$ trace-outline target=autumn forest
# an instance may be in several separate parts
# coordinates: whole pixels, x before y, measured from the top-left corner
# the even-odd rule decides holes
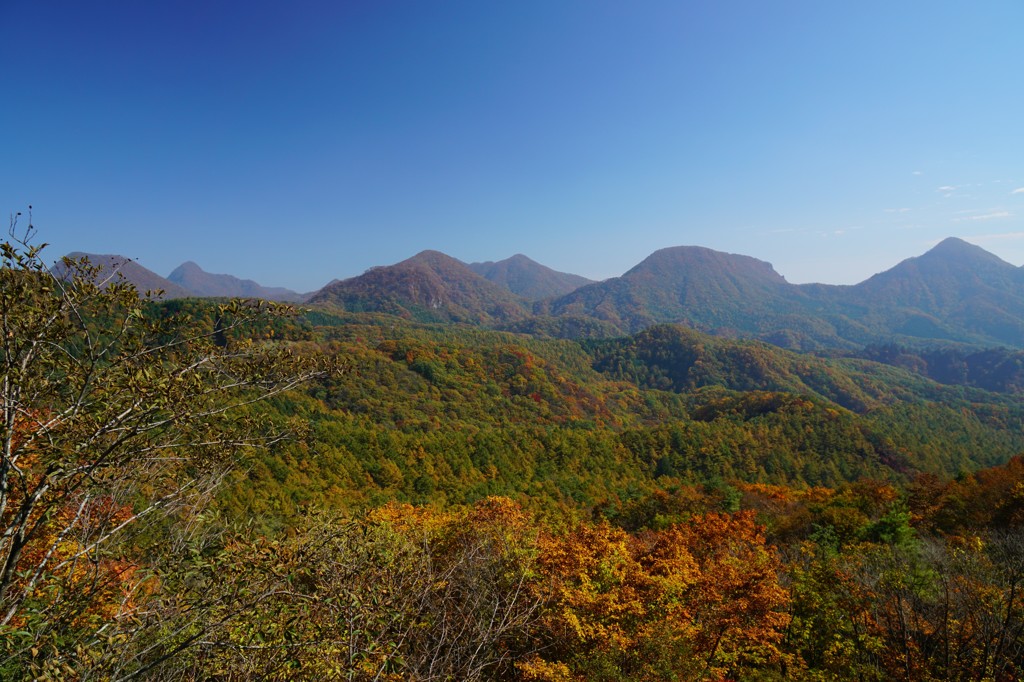
[[[86,260],[65,260],[59,274],[48,269],[31,230],[3,243],[0,300],[0,680],[544,680],[548,681],[1017,680],[1024,672],[1024,413],[1021,351],[1012,346],[875,334],[881,315],[849,332],[779,336],[781,323],[766,318],[747,326],[720,301],[711,321],[661,321],[656,313],[588,316],[579,305],[560,318],[555,304],[505,319],[440,318],[395,299],[374,309],[352,281],[321,301],[291,306],[255,299],[145,297],[134,284]]]

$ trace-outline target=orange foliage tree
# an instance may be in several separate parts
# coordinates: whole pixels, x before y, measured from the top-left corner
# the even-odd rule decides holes
[[[543,536],[538,570],[547,580],[553,602],[544,619],[541,653],[520,666],[527,680],[619,680],[718,679],[751,665],[764,665],[780,659],[779,643],[788,620],[786,613],[788,595],[777,579],[780,565],[750,513],[707,514],[660,531],[649,531],[633,536],[606,523],[580,526],[564,537]]]

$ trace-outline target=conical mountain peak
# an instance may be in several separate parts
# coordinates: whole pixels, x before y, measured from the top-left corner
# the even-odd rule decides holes
[[[426,250],[394,265],[373,267],[359,276],[331,284],[312,296],[310,302],[332,304],[352,312],[386,312],[418,320],[436,322],[445,321],[483,323],[521,319],[528,315],[524,302],[505,289],[489,281],[458,260],[439,251]]]
[[[938,259],[947,260],[967,266],[985,263],[1000,266],[1014,267],[995,255],[978,246],[956,237],[949,237],[940,242],[918,259],[929,259],[934,260]]]

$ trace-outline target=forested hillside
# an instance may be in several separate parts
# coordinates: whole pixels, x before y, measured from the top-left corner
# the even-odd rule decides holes
[[[834,485],[866,475],[898,482],[923,472],[947,476],[1002,462],[1024,449],[1024,408],[1013,398],[980,390],[944,386],[900,369],[861,360],[830,360],[784,351],[763,343],[721,340],[678,327],[656,327],[626,339],[581,344],[473,329],[396,323],[393,318],[372,317],[325,327],[310,326],[286,332],[303,338],[306,350],[345,358],[351,371],[312,383],[305,395],[274,399],[269,405],[284,417],[299,417],[313,429],[306,442],[281,445],[243,484],[249,505],[268,498],[281,508],[330,503],[325,490],[348,490],[336,499],[346,506],[387,501],[464,503],[493,494],[511,496],[530,508],[576,514],[654,488],[661,477],[688,482],[728,480],[791,485]]]

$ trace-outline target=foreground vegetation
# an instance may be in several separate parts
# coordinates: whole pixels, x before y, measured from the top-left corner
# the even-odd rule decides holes
[[[309,311],[299,316],[266,305],[191,300],[140,304],[133,288],[122,282],[100,286],[87,263],[65,263],[72,275],[55,281],[26,239],[4,243],[0,319],[4,351],[0,483],[0,679],[666,680],[1018,679],[1024,666],[1024,458],[1024,411],[1012,392],[934,383],[917,372],[855,358],[825,359],[661,325],[624,339],[576,343],[465,327],[417,325],[382,315]]]

